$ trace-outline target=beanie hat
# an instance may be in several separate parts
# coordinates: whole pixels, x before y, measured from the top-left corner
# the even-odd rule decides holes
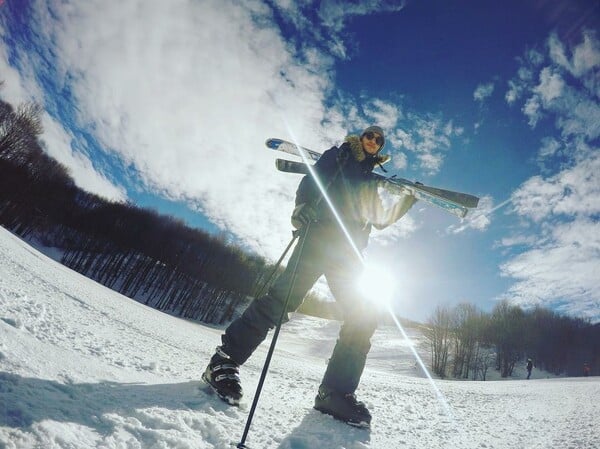
[[[368,127],[362,132],[361,137],[368,132],[373,132],[379,134],[382,138],[383,142],[379,150],[380,152],[383,147],[384,147],[385,143],[385,138],[384,133],[382,128],[376,125],[373,125]]]

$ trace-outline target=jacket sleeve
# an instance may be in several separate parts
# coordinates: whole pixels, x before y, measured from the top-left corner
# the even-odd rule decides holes
[[[376,180],[372,180],[362,185],[359,193],[361,212],[364,218],[369,222],[377,229],[381,230],[393,224],[406,214],[417,200],[413,195],[389,195],[385,200],[382,198],[381,193],[385,194],[385,188]]]

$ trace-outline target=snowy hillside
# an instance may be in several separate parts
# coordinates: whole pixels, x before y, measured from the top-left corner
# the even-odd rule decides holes
[[[265,343],[241,370],[247,398],[241,408],[230,408],[204,389],[199,377],[219,340],[220,330],[165,315],[113,292],[56,263],[0,227],[0,448],[169,448],[192,449],[232,448],[239,442],[267,348]],[[370,431],[350,427],[312,410],[312,402],[339,325],[335,322],[297,315],[283,330],[246,444],[255,449],[466,448],[600,448],[599,406],[600,400],[600,378],[518,380],[507,382],[472,382],[434,381],[442,396],[437,396],[431,383],[416,366],[409,347],[394,327],[378,330],[358,395],[372,410],[373,423]],[[409,333],[418,348],[421,338],[414,331]]]

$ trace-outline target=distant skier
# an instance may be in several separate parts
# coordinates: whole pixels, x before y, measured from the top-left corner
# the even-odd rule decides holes
[[[284,272],[278,277],[266,295],[254,300],[240,317],[229,325],[222,337],[222,345],[218,347],[202,377],[216,391],[220,398],[231,404],[238,404],[243,394],[239,376],[239,366],[243,364],[277,324],[294,275],[294,267],[298,264],[287,312],[297,310],[305,295],[323,273],[335,298],[342,307],[344,321],[315,400],[314,408],[355,426],[369,426],[371,419],[370,411],[354,395],[360,380],[370,346],[370,339],[377,326],[376,308],[358,293],[354,284],[362,269],[361,263],[312,177],[308,175],[301,180],[296,195],[296,205],[292,215],[292,223],[301,235]],[[384,131],[378,126],[369,126],[360,136],[348,136],[342,145],[325,151],[315,165],[315,171],[359,251],[366,247],[372,226],[382,229],[396,222],[417,201],[411,196],[404,196],[392,207],[386,210],[378,194],[378,185],[372,174],[374,167],[390,159],[379,154],[385,143]]]
[[[528,373],[527,378],[528,381],[530,378],[533,366],[532,360],[530,357],[527,362],[526,368]]]
[[[585,361],[583,369],[583,373],[584,377],[588,377],[589,376],[591,372],[591,368],[589,364],[586,362]]]

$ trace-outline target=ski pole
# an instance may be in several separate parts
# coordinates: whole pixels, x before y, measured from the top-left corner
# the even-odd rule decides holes
[[[304,244],[310,226],[310,222],[304,227],[297,257],[295,261],[289,288],[287,294],[278,323],[277,323],[265,362],[261,374],[250,411],[240,443],[236,447],[239,449],[249,449],[245,443],[258,402],[267,373],[268,369],[275,347],[285,314],[287,313],[287,309],[293,288],[295,283],[298,265],[301,258]],[[286,253],[298,234],[296,232],[294,237],[286,249]]]
[[[300,233],[300,230],[293,230],[293,237],[277,262],[274,268],[270,274],[267,280],[263,284],[256,292],[254,297],[257,298],[261,296],[264,292],[276,273],[282,261],[285,257],[290,248]],[[342,167],[345,162],[346,161],[342,161],[342,164],[339,165],[333,177],[329,181],[325,189],[326,192],[342,171]],[[316,207],[320,204],[323,199],[323,196],[321,196],[315,201],[314,207]]]
[[[276,273],[283,260],[287,254],[289,250],[297,238],[298,238],[299,232],[298,230],[295,230],[292,232],[293,236],[289,243],[277,262],[276,262],[275,266],[271,272],[267,279],[262,285],[256,292],[254,296],[256,298],[261,297],[264,292]]]

